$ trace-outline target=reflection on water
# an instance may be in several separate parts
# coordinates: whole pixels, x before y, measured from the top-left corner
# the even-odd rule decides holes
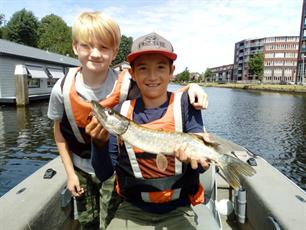
[[[208,131],[240,144],[255,153],[261,156],[304,189],[306,189],[306,96],[274,93],[216,88],[205,88],[209,96],[209,109],[203,112],[203,117]],[[26,108],[17,108],[13,106],[0,106],[0,196],[2,195],[44,164],[58,155],[52,132],[52,123],[47,117],[47,111],[48,101],[32,104]],[[172,85],[171,90],[179,86]]]
[[[46,117],[48,102],[39,102],[25,108],[17,108],[14,106],[0,106],[0,196],[20,182],[47,162],[57,156],[56,147],[53,140],[52,127],[52,122]]]

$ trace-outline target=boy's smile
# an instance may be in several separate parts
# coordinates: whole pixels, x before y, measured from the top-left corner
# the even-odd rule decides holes
[[[136,82],[138,87],[140,90],[144,103],[147,108],[153,107],[157,107],[164,103],[167,99],[167,90],[168,84],[173,74],[174,66],[170,62],[168,58],[160,54],[145,54],[136,58],[133,64],[133,67],[131,71],[131,75]]]

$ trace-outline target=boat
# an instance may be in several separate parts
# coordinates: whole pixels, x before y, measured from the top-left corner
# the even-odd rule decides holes
[[[241,177],[241,187],[236,191],[228,185],[220,171],[213,165],[201,175],[201,181],[205,188],[205,203],[193,207],[198,215],[198,229],[226,229],[273,229],[277,230],[282,229],[294,230],[305,229],[306,223],[306,192],[261,157],[256,155],[245,148],[232,142],[217,136],[213,136],[213,139],[220,144],[222,151],[227,154],[231,154],[250,164],[255,168],[257,172],[253,177]],[[79,229],[78,221],[73,219],[73,200],[69,192],[65,187],[66,181],[66,174],[59,156],[42,167],[13,188],[0,198],[0,229],[32,229],[48,230],[61,229]]]

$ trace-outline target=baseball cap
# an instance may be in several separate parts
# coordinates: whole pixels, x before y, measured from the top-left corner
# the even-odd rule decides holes
[[[134,41],[132,45],[131,52],[127,57],[127,58],[130,63],[138,57],[143,54],[157,53],[165,56],[174,61],[177,57],[177,54],[175,54],[171,43],[166,39],[154,32],[140,37],[135,40]]]

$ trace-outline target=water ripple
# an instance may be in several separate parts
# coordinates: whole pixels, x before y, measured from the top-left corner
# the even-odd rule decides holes
[[[306,97],[287,94],[272,93],[216,88],[205,88],[209,96],[209,109],[202,112],[204,122],[208,131],[230,140],[245,147],[264,158],[306,191]],[[52,122],[46,117],[48,102],[34,103],[26,108],[17,108],[13,106],[0,106],[0,196],[43,165],[58,155],[52,132]],[[174,90],[178,86],[172,86]]]

